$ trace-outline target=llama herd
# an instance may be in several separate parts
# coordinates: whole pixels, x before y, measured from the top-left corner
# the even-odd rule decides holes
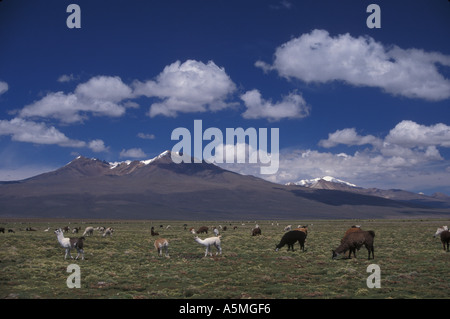
[[[344,233],[339,245],[336,249],[332,250],[332,259],[345,258],[351,258],[351,254],[356,259],[356,251],[364,246],[368,252],[368,259],[374,259],[374,244],[375,232],[371,230],[363,230],[360,225],[352,226]],[[65,259],[69,257],[73,258],[70,253],[70,249],[76,249],[77,253],[76,260],[81,256],[84,261],[84,252],[83,247],[86,236],[92,236],[95,230],[101,231],[103,237],[111,236],[114,231],[113,228],[98,227],[96,228],[89,226],[85,230],[82,236],[78,238],[65,238],[63,234],[69,231],[66,227],[55,230],[56,237],[59,243],[65,250]],[[305,244],[308,233],[308,226],[299,226],[293,230],[291,224],[284,228],[284,233],[278,244],[275,245],[275,251],[279,251],[283,247],[287,245],[287,250],[294,250],[294,245],[298,242],[302,251],[305,251]],[[202,239],[197,234],[208,234],[209,228],[204,225],[196,230],[190,227],[189,232],[193,234],[193,240],[200,245],[205,246],[205,258],[208,254],[212,256],[211,248],[215,247],[217,251],[215,255],[222,254],[221,237],[219,233],[219,228],[214,227],[212,230],[215,235]],[[169,257],[169,240],[165,238],[159,237],[159,233],[155,231],[154,227],[151,227],[151,235],[158,237],[154,242],[154,246],[159,256]],[[450,234],[447,226],[443,226],[438,228],[433,237],[440,238],[445,251],[449,252]],[[261,228],[257,225],[251,229],[251,236],[257,236],[262,234]],[[227,229],[220,226],[223,231]],[[77,233],[79,229],[77,230],[72,233]],[[166,229],[171,228],[168,225]],[[348,257],[345,256],[348,251]],[[236,225],[233,229],[237,229]],[[184,229],[186,230],[186,224]]]

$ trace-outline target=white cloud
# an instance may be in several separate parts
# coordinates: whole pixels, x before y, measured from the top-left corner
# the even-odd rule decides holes
[[[7,83],[2,81],[0,81],[0,95],[4,94],[7,90],[8,92],[9,87]]]
[[[115,102],[119,102],[132,96],[132,89],[122,82],[120,78],[116,76],[113,77],[109,76],[97,76],[92,78],[85,83],[79,84],[75,90],[75,94],[82,96],[90,100],[95,100]]]
[[[363,136],[357,134],[355,128],[347,128],[342,130],[338,130],[334,133],[330,133],[327,140],[321,140],[319,143],[320,146],[327,148],[333,147],[339,144],[343,144],[351,146],[354,145],[363,145],[367,144],[378,145],[383,142],[379,139],[371,135]]]
[[[3,135],[11,136],[12,141],[49,145],[58,145],[63,147],[82,148],[87,147],[95,152],[103,152],[108,150],[103,141],[99,139],[92,140],[88,143],[83,141],[71,139],[53,126],[49,126],[44,123],[29,121],[19,118],[15,118],[11,120],[0,120],[0,136]]]
[[[224,69],[217,66],[212,60],[206,64],[193,60],[188,60],[183,63],[177,61],[170,65],[166,66],[162,72],[158,75],[155,81],[137,82],[134,83],[135,91],[135,95],[141,95],[160,98],[163,101],[152,104],[148,114],[152,117],[159,115],[174,117],[179,113],[203,112],[208,111],[217,111],[231,106],[226,101],[227,97],[237,88],[226,73]]]
[[[419,98],[427,100],[442,100],[450,98],[450,80],[444,77],[439,71],[436,65],[450,67],[450,56],[416,49],[403,49],[396,46],[386,46],[367,36],[355,38],[347,33],[332,38],[326,30],[312,30],[314,31],[293,39],[277,48],[273,65],[260,61],[254,64],[266,71],[275,70],[282,76],[286,78],[295,78],[307,82],[314,82],[323,83],[331,81],[342,81],[355,86],[361,86],[378,87],[391,94],[404,96],[410,98]]]
[[[281,102],[275,103],[263,99],[259,91],[255,89],[247,92],[240,97],[244,102],[247,108],[247,110],[242,114],[244,118],[251,119],[267,118],[267,119],[276,121],[285,118],[302,118],[308,116],[310,109],[301,95],[291,93],[283,98]]]
[[[61,83],[70,82],[76,79],[74,75],[72,74],[68,75],[64,74],[60,76],[60,77],[56,80]]]
[[[139,148],[132,148],[127,150],[123,149],[120,153],[120,157],[123,158],[141,158],[146,157],[146,154]]]
[[[0,135],[9,135],[15,141],[26,142],[40,144],[54,144],[65,147],[82,147],[86,146],[86,142],[71,139],[69,138],[53,126],[48,127],[46,124],[33,122],[18,118],[15,118],[11,120],[0,120]]]
[[[97,139],[90,141],[88,144],[88,146],[92,151],[97,152],[103,152],[108,150],[108,147],[106,147],[103,140],[99,139]]]
[[[412,121],[404,120],[396,125],[389,133],[386,138],[386,142],[407,147],[424,146],[435,146],[450,147],[450,126],[440,123],[434,125],[428,126],[418,124]]]
[[[97,116],[120,117],[126,112],[126,106],[119,103],[123,100],[132,97],[132,90],[117,77],[96,76],[85,83],[78,85],[74,93],[53,92],[48,94],[41,99],[31,104],[26,106],[19,112],[19,116],[23,118],[51,118],[56,119],[64,123],[72,123],[81,122],[87,118],[89,113]]]
[[[152,140],[156,138],[154,134],[143,133],[141,132],[137,134],[138,137],[142,139],[147,139]]]

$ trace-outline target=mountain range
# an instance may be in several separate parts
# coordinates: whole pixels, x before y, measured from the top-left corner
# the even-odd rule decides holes
[[[317,189],[335,190],[379,197],[394,200],[411,204],[415,204],[429,207],[442,208],[450,208],[450,196],[442,193],[435,193],[429,196],[422,193],[416,193],[398,189],[390,189],[386,190],[377,188],[363,188],[349,182],[345,181],[329,176],[323,176],[325,177],[287,183],[286,185],[298,185],[310,188]]]
[[[66,165],[54,171],[38,175],[24,180],[0,183],[0,217],[49,218],[116,219],[167,219],[190,220],[311,219],[419,218],[450,218],[450,198],[443,194],[433,197],[397,190],[363,189],[341,181],[318,179],[313,183],[300,186],[293,183],[289,185],[276,184],[250,175],[243,175],[223,169],[211,163],[173,163],[171,151],[166,151],[154,158],[144,161],[128,161],[112,163],[100,160],[79,156]]]

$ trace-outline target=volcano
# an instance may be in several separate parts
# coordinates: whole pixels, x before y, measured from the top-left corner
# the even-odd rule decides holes
[[[420,217],[449,218],[450,214],[448,209],[434,208],[423,205],[341,190],[317,189],[294,185],[280,185],[249,175],[243,175],[223,169],[215,165],[204,161],[200,163],[176,163],[172,161],[172,152],[166,151],[152,159],[141,161],[128,161],[111,163],[93,158],[78,157],[66,165],[54,171],[38,175],[21,181],[0,183],[0,217],[45,218],[125,219],[225,220],[300,219],[396,218],[411,218]]]

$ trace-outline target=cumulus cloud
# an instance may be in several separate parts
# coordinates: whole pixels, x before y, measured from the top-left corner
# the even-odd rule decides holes
[[[97,100],[114,102],[118,102],[127,98],[130,98],[132,94],[132,90],[130,87],[123,83],[120,77],[102,76],[97,76],[92,78],[85,83],[79,84],[75,90],[75,94],[86,98],[92,100]]]
[[[2,81],[0,81],[0,95],[4,94],[7,90],[8,92],[9,87],[7,83]]]
[[[28,121],[20,118],[15,118],[11,120],[0,120],[0,135],[9,135],[15,141],[26,142],[40,144],[54,144],[65,147],[82,147],[86,146],[86,142],[71,139],[51,125],[50,127],[43,123],[37,123],[32,121]]]
[[[108,150],[108,147],[106,147],[103,140],[99,139],[97,139],[90,141],[88,144],[88,146],[92,151],[97,152],[103,152]]]
[[[282,77],[299,79],[305,82],[325,83],[332,81],[342,81],[351,85],[358,86],[378,87],[391,94],[434,101],[448,99],[450,95],[450,80],[444,77],[439,71],[437,65],[450,67],[450,56],[434,52],[428,52],[418,49],[403,49],[397,46],[386,46],[370,37],[353,37],[348,33],[332,37],[326,30],[313,30],[312,32],[304,34],[285,43],[276,49],[273,65],[258,60],[255,65],[265,71],[276,70]]]
[[[450,126],[440,123],[429,126],[421,125],[412,121],[404,120],[396,125],[389,133],[386,138],[386,142],[393,144],[401,145],[406,147],[425,146],[435,146],[450,147]]]
[[[123,100],[132,97],[132,90],[117,77],[97,76],[84,83],[78,85],[74,93],[54,92],[48,94],[41,99],[31,104],[26,106],[19,112],[19,116],[23,118],[49,118],[56,119],[64,123],[72,123],[81,122],[88,118],[88,113],[97,116],[120,117],[126,112],[126,105],[119,104]]]
[[[121,151],[119,156],[122,158],[141,158],[146,157],[146,155],[142,150],[141,148],[133,148],[126,150],[124,149]]]
[[[235,91],[236,87],[223,68],[218,67],[212,60],[206,64],[193,60],[188,60],[183,63],[177,61],[165,67],[163,71],[158,75],[154,81],[138,82],[137,80],[134,84],[134,94],[158,98],[162,101],[151,104],[148,116],[153,117],[159,115],[174,117],[179,113],[203,112],[208,111],[217,111],[228,107],[232,104],[227,103],[226,100],[231,93]]]
[[[49,126],[45,123],[41,123],[25,120],[21,118],[15,118],[11,120],[0,120],[0,135],[10,136],[13,141],[47,145],[56,145],[64,147],[81,148],[87,147],[88,148],[95,152],[103,152],[108,150],[103,141],[99,139],[96,139],[89,142],[86,142],[70,138],[53,126]]]
[[[355,128],[347,128],[342,130],[338,130],[335,132],[329,134],[328,139],[319,141],[319,145],[323,147],[328,148],[333,147],[339,144],[343,144],[351,146],[356,145],[363,145],[367,144],[378,145],[383,142],[374,136],[370,135],[364,136],[357,134]]]
[[[244,102],[247,109],[242,115],[247,119],[254,119],[265,118],[274,121],[286,118],[302,118],[309,115],[310,108],[306,103],[302,96],[298,94],[291,93],[283,98],[281,102],[274,103],[263,99],[260,92],[255,89],[247,92],[240,97]]]
[[[404,152],[408,149],[413,148],[421,148],[434,147],[438,146],[443,147],[450,147],[450,126],[440,123],[428,126],[419,124],[413,121],[405,120],[397,124],[388,134],[384,139],[378,138],[372,135],[359,135],[354,128],[346,128],[329,134],[327,140],[319,140],[319,146],[330,148],[342,144],[350,146],[370,144],[380,150],[394,152]],[[430,153],[433,148],[430,148]]]

